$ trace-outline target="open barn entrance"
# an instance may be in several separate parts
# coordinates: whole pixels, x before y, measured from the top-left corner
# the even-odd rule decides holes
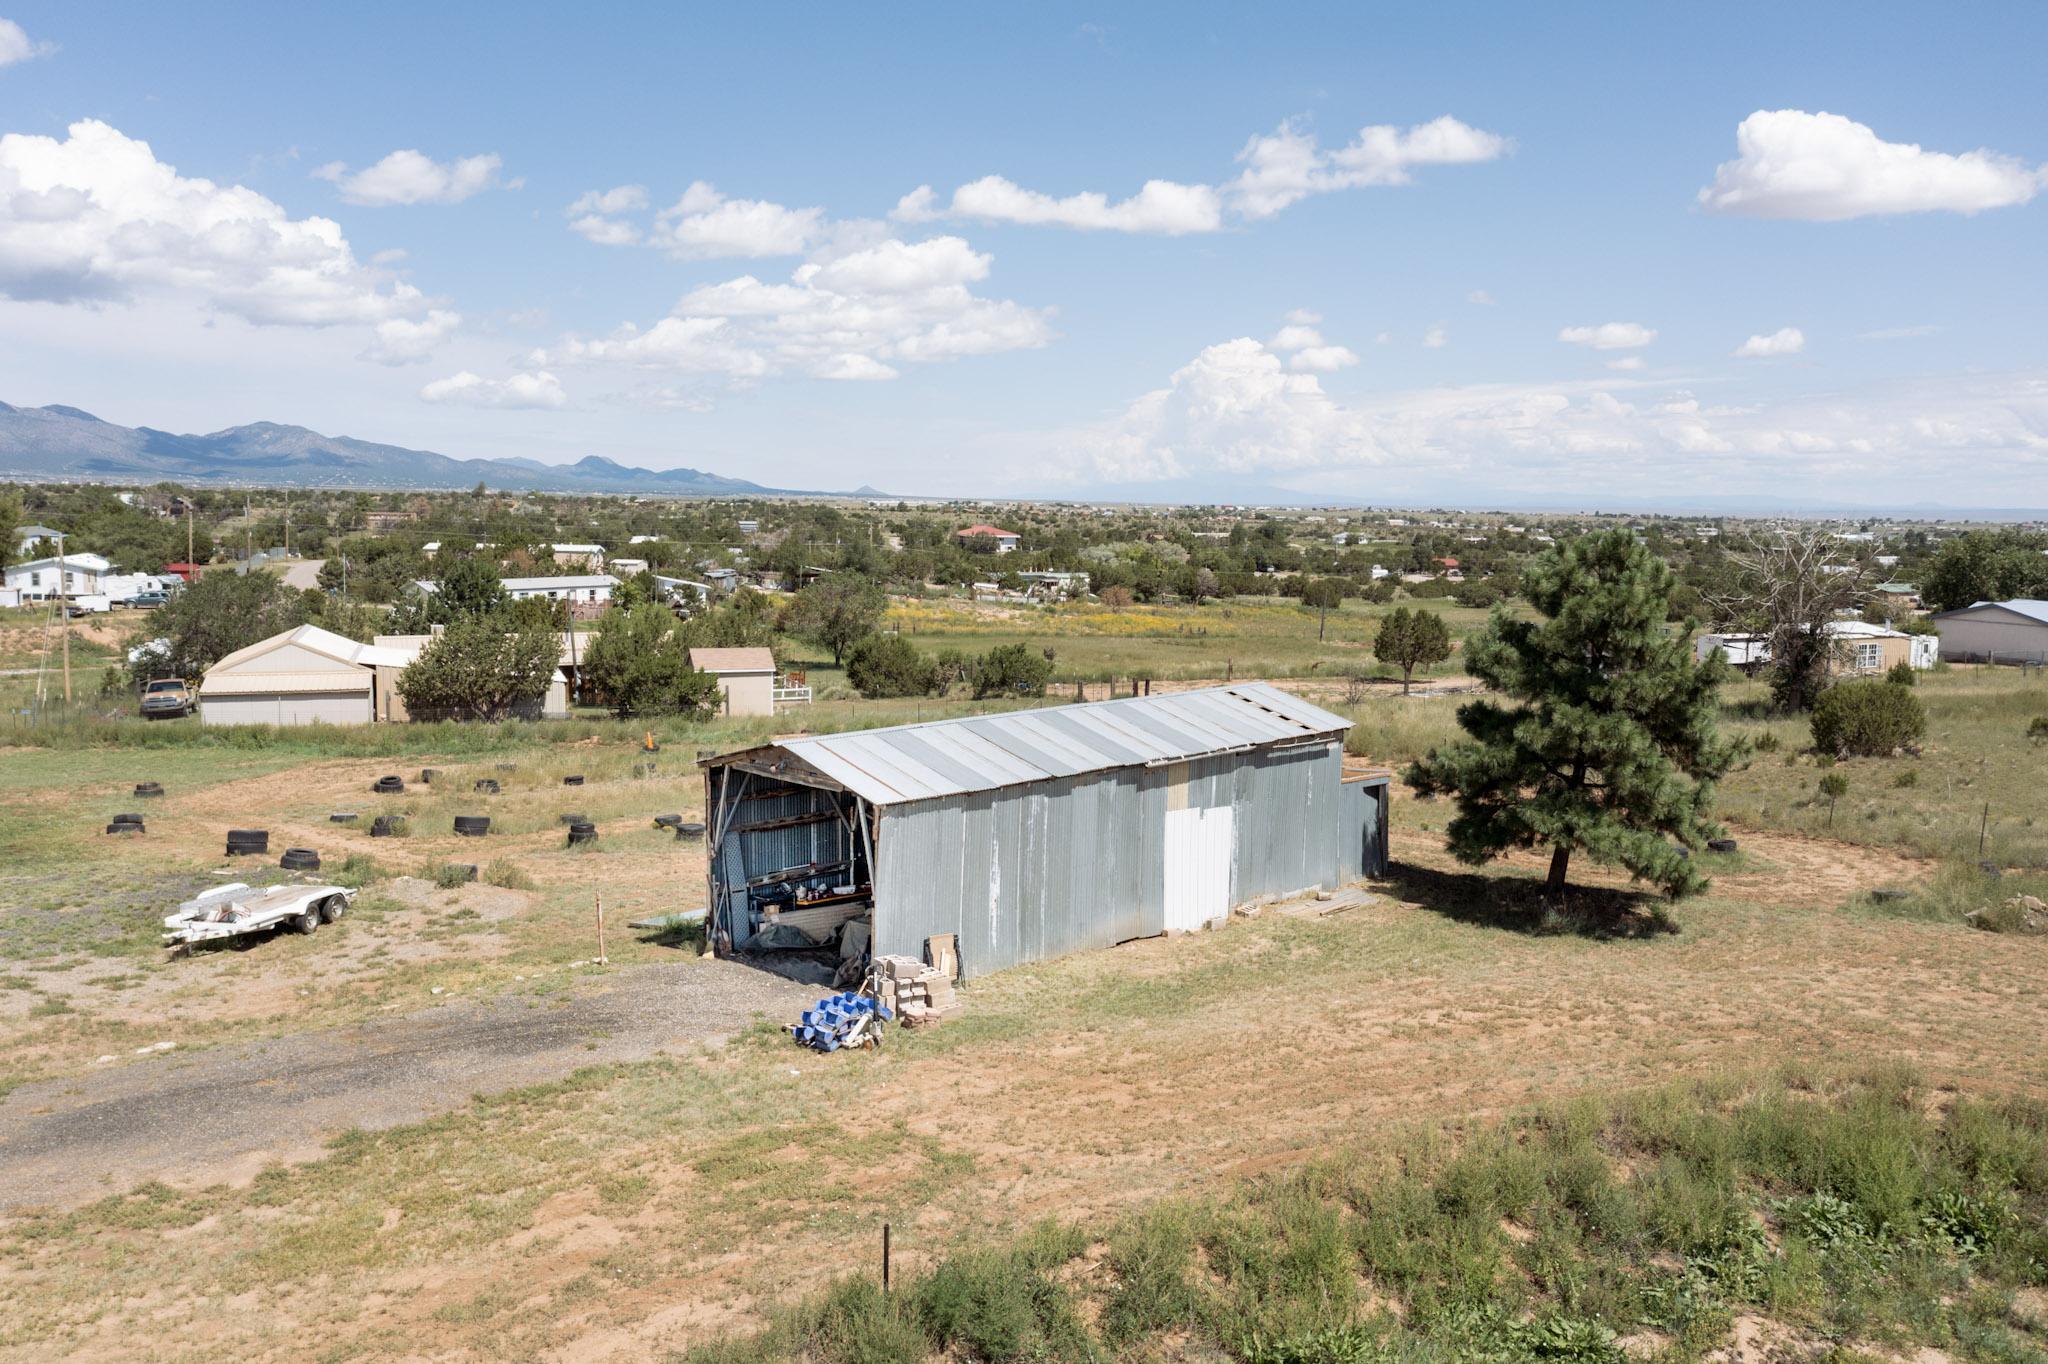
[[[709,852],[709,936],[715,951],[805,982],[823,985],[857,983],[864,973],[872,943],[874,842],[877,831],[871,806],[835,782],[785,754],[767,748],[725,757],[706,769]]]

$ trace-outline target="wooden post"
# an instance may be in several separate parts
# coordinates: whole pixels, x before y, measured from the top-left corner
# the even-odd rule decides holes
[[[1983,857],[1988,831],[1988,800],[1984,805],[1980,823],[1980,837],[1978,851],[1979,858]]]
[[[57,574],[59,593],[59,622],[61,633],[62,652],[63,690],[65,703],[68,707],[72,700],[72,693],[69,663],[69,628],[67,562],[64,550],[64,535],[56,536],[57,550]]]
[[[891,1228],[889,1223],[885,1222],[883,1227],[882,1248],[882,1284],[885,1294],[890,1291],[891,1279]]]
[[[596,916],[598,949],[596,963],[600,965],[606,964],[606,960],[604,944],[604,919],[602,903],[602,897],[601,892],[596,895]]]

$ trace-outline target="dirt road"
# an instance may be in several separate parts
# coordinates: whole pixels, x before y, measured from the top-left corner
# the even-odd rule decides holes
[[[244,1180],[271,1162],[307,1158],[342,1129],[390,1127],[456,1108],[474,1096],[554,1080],[590,1064],[637,1059],[729,1035],[763,1013],[782,1019],[816,998],[817,991],[733,963],[695,960],[633,969],[606,986],[585,992],[453,1003],[415,1014],[268,1041],[185,1054],[173,1050],[92,1073],[22,1086],[0,1103],[0,1210],[64,1204],[148,1179],[203,1182]]]

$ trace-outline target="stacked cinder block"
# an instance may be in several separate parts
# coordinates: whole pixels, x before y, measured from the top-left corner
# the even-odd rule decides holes
[[[916,959],[903,956],[884,955],[876,959],[881,1000],[908,1025],[942,1022],[957,1016],[961,1009],[952,980],[945,972]]]

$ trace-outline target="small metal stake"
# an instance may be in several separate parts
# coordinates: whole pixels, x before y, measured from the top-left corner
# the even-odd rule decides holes
[[[890,1290],[891,1276],[891,1228],[889,1223],[885,1222],[882,1231],[882,1284],[885,1294]]]

